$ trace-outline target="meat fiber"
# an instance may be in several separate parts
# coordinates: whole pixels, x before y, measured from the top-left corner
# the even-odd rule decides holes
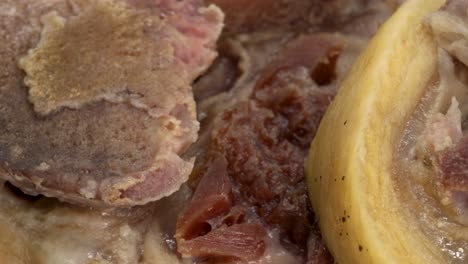
[[[243,33],[261,32],[265,31],[296,32],[329,31],[333,32],[358,31],[365,32],[371,36],[378,26],[390,13],[389,3],[392,2],[394,9],[398,5],[397,0],[351,0],[284,0],[280,1],[262,0],[251,1],[249,0],[208,0],[207,2],[213,3],[219,6],[226,15],[226,26],[225,33],[229,35]]]
[[[176,233],[178,245],[177,249],[183,257],[199,263],[243,263],[247,262],[264,263],[332,263],[332,258],[321,240],[310,205],[304,178],[303,162],[308,148],[323,115],[345,75],[368,39],[391,12],[388,4],[378,0],[346,1],[337,0],[329,1],[247,1],[213,0],[226,14],[226,27],[221,42],[221,57],[203,77],[195,83],[198,112],[202,127],[199,141],[188,151],[197,154],[197,159],[190,183],[195,188],[195,194],[185,210],[179,216]],[[223,240],[226,233],[249,224],[254,232],[235,232],[233,243]],[[247,249],[241,254],[236,248],[237,242],[243,240]]]
[[[461,141],[454,147],[446,150],[438,155],[438,163],[440,167],[441,173],[441,181],[444,186],[450,190],[460,192],[464,192],[468,195],[468,136],[465,135]]]
[[[22,0],[18,1],[3,1],[0,5],[0,73],[0,176],[29,193],[56,197],[68,202],[105,206],[144,204],[173,193],[186,181],[193,167],[193,159],[182,159],[180,155],[197,139],[198,126],[191,86],[192,81],[208,67],[216,56],[215,43],[222,27],[222,13],[215,6],[203,7],[199,1],[103,0],[35,1]]]
[[[191,202],[179,219],[177,227],[178,250],[184,255],[199,257],[211,257],[237,259],[248,261],[255,260],[261,256],[269,239],[266,235],[271,229],[277,230],[281,241],[295,254],[304,254],[311,229],[311,215],[304,178],[303,161],[307,150],[325,110],[333,97],[333,91],[323,87],[319,88],[317,84],[326,85],[335,81],[334,71],[336,59],[343,47],[344,39],[327,33],[307,36],[301,36],[287,44],[265,68],[261,73],[248,100],[239,102],[222,112],[213,130],[209,152],[210,161],[206,162],[206,167]],[[237,230],[234,241],[243,241],[248,244],[244,253],[240,255],[233,242],[221,243],[222,239],[231,230]]]

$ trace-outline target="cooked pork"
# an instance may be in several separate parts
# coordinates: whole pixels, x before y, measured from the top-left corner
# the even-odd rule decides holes
[[[299,263],[322,264],[333,262],[321,239],[307,194],[303,165],[307,150],[323,115],[354,60],[379,25],[392,11],[384,0],[328,1],[241,1],[215,0],[204,2],[218,4],[226,16],[226,28],[217,48],[220,54],[215,61],[215,42],[221,30],[222,13],[214,6],[205,7],[199,0],[39,0],[7,0],[0,6],[1,52],[0,103],[0,176],[25,192],[56,197],[67,202],[91,205],[138,205],[166,196],[177,190],[190,174],[190,180],[171,196],[156,202],[127,209],[117,208],[87,209],[36,195],[23,201],[21,192],[10,186],[0,188],[0,199],[12,200],[11,206],[0,207],[0,221],[13,227],[5,229],[6,239],[18,234],[8,256],[17,257],[23,244],[26,253],[22,263],[40,260],[47,264],[70,254],[70,263]],[[193,80],[197,105],[196,114],[191,89]],[[10,217],[5,217],[12,208],[20,208]],[[54,255],[52,248],[62,248],[61,254]],[[38,240],[44,241],[43,246],[33,247]],[[20,197],[11,194],[10,189],[20,193]],[[198,121],[202,126],[197,140]],[[55,233],[55,224],[64,228]],[[75,237],[69,244],[65,237]]]
[[[0,87],[0,176],[29,193],[51,196],[73,203],[110,206],[143,204],[171,194],[188,178],[193,166],[193,158],[182,159],[180,155],[196,140],[199,126],[196,117],[193,96],[190,85],[211,63],[216,56],[215,43],[222,26],[222,13],[215,6],[203,7],[199,1],[102,0],[38,1],[14,0],[1,2]]]
[[[306,32],[330,30],[344,32],[348,29],[355,33],[362,29],[368,30],[369,35],[374,33],[376,24],[381,23],[383,13],[390,14],[391,10],[390,6],[395,7],[399,5],[402,0],[355,0],[351,1],[347,0],[311,0],[307,1],[301,0],[284,0],[280,1],[260,0],[253,1],[247,0],[208,0],[207,2],[216,4],[226,13],[226,23],[225,34],[229,35],[233,35],[241,33],[252,33],[262,31],[291,32]]]
[[[419,139],[420,143],[418,147],[422,148],[420,156],[428,161],[438,177],[434,180],[439,199],[443,205],[453,209],[458,216],[466,222],[468,207],[468,154],[467,150],[468,138],[465,125],[468,115],[468,99],[467,95],[468,79],[468,51],[467,47],[468,39],[466,32],[468,28],[468,2],[461,0],[449,0],[441,10],[430,16],[428,22],[434,34],[436,41],[439,46],[439,75],[440,83],[438,87],[435,102],[436,108],[434,113],[430,113],[423,132]]]
[[[366,41],[390,11],[384,2],[371,1],[363,5],[354,0],[349,6],[333,9],[333,3],[327,6],[332,14],[340,14],[335,22],[325,27],[317,22],[303,21],[306,29],[296,28],[297,32],[279,27],[267,20],[262,26],[243,27],[236,23],[240,18],[243,22],[245,13],[224,9],[227,17],[226,27],[229,32],[222,39],[221,57],[223,62],[214,64],[210,70],[195,86],[202,127],[199,142],[189,151],[196,151],[198,157],[192,177],[195,193],[186,209],[179,217],[176,234],[178,250],[184,257],[205,263],[216,263],[221,261],[265,263],[331,263],[331,257],[325,248],[317,231],[307,195],[303,165],[307,150],[324,112],[333,98],[340,82]],[[309,5],[312,1],[285,1],[291,6]],[[236,6],[234,1],[213,1],[220,4]],[[218,81],[232,78],[239,75],[236,81],[227,83]],[[246,6],[254,8],[263,2],[259,1]],[[206,97],[210,90],[215,95]],[[245,250],[239,252],[240,243]],[[267,8],[264,13],[272,15]],[[339,28],[343,33],[334,32]],[[320,19],[324,24],[327,19]],[[220,78],[225,73],[226,79]]]

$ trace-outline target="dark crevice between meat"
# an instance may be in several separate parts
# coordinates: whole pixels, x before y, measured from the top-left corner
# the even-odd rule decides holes
[[[238,66],[239,62],[239,58],[231,51],[228,44],[224,43],[218,43],[218,49],[219,55],[204,75],[203,75],[196,80],[193,86],[194,95],[196,102],[200,102],[206,99],[221,93],[229,91],[241,74],[240,70]],[[216,86],[212,84],[216,82]]]
[[[299,36],[284,47],[262,72],[248,100],[239,102],[220,113],[211,137],[208,158],[203,168],[195,171],[201,178],[191,202],[179,218],[176,235],[179,251],[183,256],[237,259],[245,261],[255,260],[264,255],[269,233],[278,232],[280,239],[279,243],[292,254],[312,263],[327,263],[322,261],[330,258],[318,235],[306,188],[303,164],[309,144],[314,136],[321,118],[333,97],[335,92],[319,85],[329,84],[335,81],[335,71],[336,61],[344,44],[343,39],[335,35],[323,34]],[[246,243],[240,255],[237,246],[241,242]],[[220,239],[228,236],[231,240]]]
[[[16,187],[10,183],[9,182],[5,182],[4,186],[5,186],[7,190],[8,190],[17,197],[23,200],[27,201],[34,202],[42,198],[44,196],[40,195],[29,195],[25,193],[20,189]]]
[[[333,263],[333,258],[330,253],[321,241],[321,238],[319,234],[319,230],[313,230],[308,240],[307,247],[308,250],[306,264],[328,264]]]
[[[247,223],[244,221],[245,211],[244,207],[234,206],[233,187],[227,171],[227,162],[225,158],[221,156],[215,156],[206,168],[206,171],[197,188],[188,207],[177,223],[177,231],[176,236],[178,243],[179,252],[183,255],[195,256],[215,260],[234,258],[237,259],[255,259],[263,254],[265,244],[263,240],[265,235],[265,231],[259,223]]]

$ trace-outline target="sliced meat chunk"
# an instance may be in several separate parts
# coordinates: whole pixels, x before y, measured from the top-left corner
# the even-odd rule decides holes
[[[241,207],[234,207],[233,190],[227,171],[227,163],[223,156],[219,156],[212,161],[201,179],[197,189],[193,196],[191,201],[188,206],[178,220],[176,236],[178,244],[178,249],[181,254],[194,257],[225,258],[248,260],[254,260],[263,254],[265,245],[264,241],[266,233],[265,229],[258,223],[246,223],[243,221],[245,213]]]
[[[250,95],[244,100],[236,102],[223,111],[213,123],[208,154],[208,159],[200,170],[203,172],[191,203],[178,220],[179,250],[185,256],[200,256],[199,246],[209,245],[217,251],[216,244],[226,246],[218,241],[218,237],[230,228],[236,228],[240,225],[259,224],[264,231],[277,232],[279,239],[272,243],[266,237],[259,239],[267,248],[271,244],[280,244],[295,256],[306,259],[307,242],[312,231],[313,222],[305,183],[303,163],[310,143],[315,133],[321,118],[334,95],[336,80],[335,71],[336,61],[345,43],[343,38],[337,35],[323,34],[298,36],[284,46],[260,73]],[[247,234],[243,234],[249,242],[253,239]],[[252,253],[250,256],[261,257]],[[190,242],[189,248],[185,242]],[[185,237],[190,240],[179,239]]]
[[[254,90],[250,101],[241,103],[223,114],[221,124],[215,132],[213,142],[214,148],[225,156],[229,164],[229,173],[238,185],[242,199],[255,208],[257,213],[269,224],[280,227],[283,236],[298,244],[306,244],[308,224],[308,203],[303,171],[303,159],[320,121],[335,92],[325,89],[318,88],[316,80],[330,79],[334,70],[334,61],[344,43],[341,38],[330,35],[313,35],[300,37],[288,44],[265,69]],[[321,71],[319,78],[313,75]]]
[[[237,66],[237,60],[227,54],[220,54],[206,74],[201,77],[194,85],[194,90],[195,100],[198,102],[204,101],[203,100],[214,96],[220,93],[228,91],[239,76],[239,70]]]
[[[177,190],[187,179],[193,167],[193,159],[185,160],[180,156],[196,138],[199,125],[196,116],[191,84],[196,77],[206,70],[216,56],[214,48],[222,27],[223,14],[215,6],[203,7],[199,1],[104,0],[36,1],[21,0],[2,2],[2,10],[12,10],[0,13],[1,42],[0,47],[0,164],[0,176],[29,193],[56,197],[69,202],[103,206],[143,204],[168,195]]]
[[[265,250],[265,245],[264,238],[266,234],[264,228],[259,224],[236,224],[238,225],[227,226],[223,226],[207,234],[188,241],[183,241],[179,248],[179,252],[191,256],[209,257],[212,260],[222,259],[227,260],[235,260],[250,261],[258,259],[262,255]]]

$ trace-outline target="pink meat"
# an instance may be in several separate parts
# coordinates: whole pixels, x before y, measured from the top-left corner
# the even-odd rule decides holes
[[[277,230],[284,246],[296,254],[305,257],[307,250],[306,244],[312,231],[310,206],[305,181],[303,162],[310,143],[315,133],[321,118],[333,97],[334,91],[318,85],[329,85],[335,81],[335,62],[344,44],[341,38],[333,35],[319,34],[298,37],[283,48],[262,72],[249,99],[237,103],[220,114],[212,134],[208,157],[213,157],[205,163],[201,179],[191,203],[178,220],[179,252],[187,256],[202,256],[201,252],[206,252],[207,242],[212,248],[210,252],[216,252],[215,256],[222,255],[219,248],[229,246],[219,242],[227,230],[225,226],[236,228],[241,225],[259,225],[265,234],[268,230]],[[240,233],[247,241],[267,241],[261,235],[254,240],[251,233]],[[239,252],[231,252],[228,256],[242,259],[244,255]],[[248,254],[249,258],[261,256],[257,254]],[[187,246],[184,236],[189,239],[190,247]]]
[[[233,189],[227,171],[227,161],[222,157],[217,157],[210,164],[198,185],[198,187],[191,200],[187,208],[178,220],[176,236],[178,244],[178,249],[181,254],[194,257],[225,258],[248,260],[253,260],[261,256],[264,250],[264,238],[266,233],[264,228],[260,224],[247,223],[243,223],[245,213],[243,208],[234,206],[233,193]]]
[[[444,186],[449,189],[453,191],[460,191],[468,193],[468,137],[466,134],[460,141],[460,142],[453,147],[444,151],[438,155],[438,163],[440,167],[441,177],[441,181]]]
[[[265,245],[264,238],[266,234],[264,228],[258,224],[238,224],[230,226],[223,226],[203,236],[198,237],[191,240],[179,242],[179,252],[183,255],[203,257],[210,257],[207,259],[216,260],[235,260],[250,261],[258,259],[262,255],[265,250]]]
[[[74,203],[102,206],[128,206],[157,200],[174,192],[186,181],[193,167],[193,159],[181,156],[196,139],[199,126],[196,115],[191,83],[206,70],[216,57],[216,41],[222,29],[223,14],[214,6],[206,7],[199,1],[113,0],[99,1],[81,0],[59,1],[9,0],[2,2],[0,17],[1,38],[0,53],[0,71],[5,77],[0,79],[0,176],[30,194],[41,194]]]

